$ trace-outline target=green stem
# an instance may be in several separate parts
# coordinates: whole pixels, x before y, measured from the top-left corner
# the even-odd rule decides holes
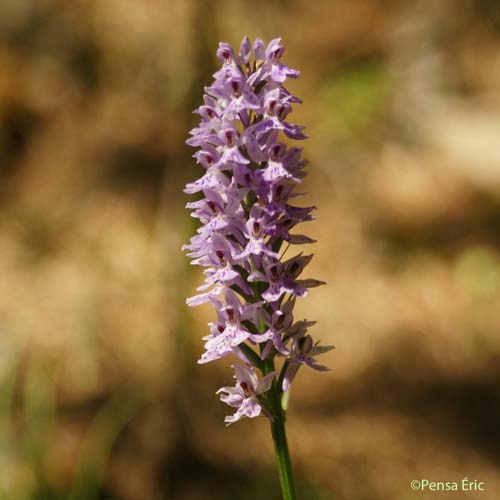
[[[268,394],[268,402],[272,411],[273,419],[271,422],[271,431],[273,439],[280,481],[283,500],[296,500],[296,497],[291,462],[288,447],[285,426],[285,412],[282,405],[282,396],[281,385],[283,380],[281,375],[278,377],[279,383],[274,380]],[[265,376],[275,370],[274,361],[272,357],[269,359],[265,359],[262,369]],[[263,331],[264,325],[259,325],[259,331]],[[287,369],[283,366],[282,374]]]
[[[296,500],[292,469],[288,447],[285,426],[285,416],[281,404],[281,400],[278,387],[274,383],[271,390],[275,404],[275,417],[273,422],[271,422],[271,428],[277,461],[279,475],[283,500]]]

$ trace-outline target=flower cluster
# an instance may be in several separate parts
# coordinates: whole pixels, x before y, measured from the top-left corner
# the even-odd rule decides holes
[[[193,264],[205,267],[205,283],[198,288],[199,294],[186,300],[191,307],[210,301],[217,311],[217,321],[209,324],[210,334],[205,337],[205,351],[198,363],[206,363],[230,354],[236,355],[244,364],[235,366],[236,387],[220,389],[221,400],[238,409],[234,415],[226,418],[228,424],[244,416],[253,417],[263,414],[273,418],[266,394],[274,384],[279,394],[289,390],[292,379],[301,365],[306,364],[318,370],[327,370],[315,361],[315,356],[332,348],[316,345],[307,331],[314,321],[294,321],[293,311],[296,298],[305,296],[310,288],[324,283],[314,279],[301,279],[300,275],[313,256],[300,253],[290,258],[283,258],[288,246],[314,242],[305,235],[290,233],[298,223],[312,220],[314,207],[301,207],[290,204],[291,199],[300,196],[293,188],[304,179],[306,162],[301,159],[301,149],[284,143],[285,138],[296,140],[306,139],[303,128],[288,121],[294,103],[301,102],[282,85],[287,78],[296,78],[299,72],[280,63],[284,50],[279,37],[266,45],[258,38],[252,45],[246,36],[237,55],[229,44],[220,43],[217,55],[223,66],[214,74],[214,83],[205,88],[204,103],[195,111],[201,118],[199,125],[191,131],[187,144],[198,149],[194,156],[204,170],[203,176],[186,186],[185,193],[202,195],[200,200],[186,204],[202,225],[185,248]],[[276,356],[285,359],[280,375],[273,369]],[[256,369],[262,370],[264,377],[259,381]]]

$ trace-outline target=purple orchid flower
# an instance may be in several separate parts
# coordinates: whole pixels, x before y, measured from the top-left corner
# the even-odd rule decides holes
[[[200,178],[187,184],[185,192],[203,197],[186,205],[201,225],[188,245],[183,246],[194,264],[204,267],[205,282],[196,290],[200,293],[186,300],[189,306],[211,303],[217,312],[217,321],[209,324],[210,333],[204,337],[205,350],[198,363],[206,363],[230,355],[236,356],[243,364],[235,365],[236,386],[219,389],[221,400],[236,409],[236,414],[225,418],[228,425],[244,417],[253,418],[263,414],[277,423],[283,420],[283,410],[277,402],[290,386],[300,366],[307,365],[317,370],[327,369],[315,361],[316,356],[331,349],[314,343],[307,330],[314,322],[303,320],[294,323],[293,311],[297,297],[305,297],[310,288],[322,285],[322,281],[300,277],[313,256],[300,253],[285,260],[284,254],[288,247],[315,242],[305,235],[290,233],[299,223],[312,220],[314,207],[301,207],[291,204],[291,200],[302,196],[293,189],[305,178],[307,162],[302,159],[302,149],[284,141],[305,140],[304,127],[288,122],[294,105],[302,102],[283,86],[287,78],[297,78],[299,73],[280,62],[285,50],[280,38],[273,39],[266,47],[260,38],[253,43],[245,36],[237,53],[228,43],[220,43],[217,56],[222,65],[205,91],[203,102],[194,112],[200,116],[199,125],[191,130],[187,144],[198,149],[193,156],[204,171]],[[281,359],[284,364],[280,374],[274,367]]]
[[[292,381],[301,365],[307,365],[318,371],[327,371],[330,369],[325,366],[317,363],[315,356],[329,351],[335,347],[331,346],[320,346],[318,342],[315,343],[310,335],[306,334],[308,327],[316,323],[314,322],[300,321],[287,333],[292,339],[291,356],[284,374],[283,383],[283,391],[288,392],[291,386]]]
[[[221,401],[238,410],[234,415],[225,417],[225,422],[229,425],[239,420],[243,417],[254,418],[266,412],[266,409],[259,403],[258,396],[268,391],[276,374],[275,372],[271,372],[259,380],[253,368],[240,365],[232,365],[235,372],[236,383],[234,387],[224,387],[216,391],[220,396]],[[272,415],[268,414],[267,416],[272,419]]]

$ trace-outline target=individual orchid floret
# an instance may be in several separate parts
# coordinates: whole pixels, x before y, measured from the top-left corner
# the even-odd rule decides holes
[[[260,403],[258,397],[268,391],[276,374],[275,372],[271,372],[259,380],[257,375],[252,367],[239,365],[232,365],[235,372],[236,385],[232,387],[223,387],[216,392],[220,395],[221,401],[232,407],[237,409],[234,415],[225,417],[225,422],[229,425],[239,420],[244,417],[253,418],[257,417],[264,413],[271,418],[273,418]]]
[[[297,279],[303,270],[313,257],[312,255],[305,256],[300,254],[291,258],[284,262],[274,259],[264,259],[264,266],[265,274],[260,273],[259,276],[265,281],[269,283],[269,287],[263,292],[262,297],[269,302],[273,302],[278,300],[285,294],[289,294],[296,297],[306,297],[309,288],[319,286],[326,283],[322,281],[314,279]],[[253,273],[254,279],[257,273]]]
[[[255,322],[260,309],[258,304],[241,304],[235,292],[229,288],[225,292],[226,305],[217,299],[212,297],[211,301],[217,309],[218,323],[209,336],[204,337],[206,351],[198,362],[205,363],[222,357],[233,352],[233,351],[251,337],[251,333],[244,325],[245,321]]]
[[[269,43],[266,49],[266,55],[270,71],[271,77],[273,81],[282,83],[288,78],[296,78],[299,76],[299,72],[288,67],[280,63],[279,61],[283,54],[285,49],[281,44],[281,38],[276,38]]]
[[[329,368],[316,362],[315,356],[332,350],[335,346],[320,346],[318,342],[314,343],[312,337],[307,334],[307,328],[316,322],[312,322],[302,321],[293,326],[293,331],[288,332],[288,336],[292,336],[292,345],[290,350],[291,354],[287,367],[284,373],[283,384],[282,388],[284,392],[289,391],[292,382],[297,372],[301,365],[306,365],[318,371],[328,371]]]
[[[272,315],[266,323],[269,325],[268,330],[264,333],[252,336],[252,340],[262,343],[267,341],[261,353],[261,358],[265,360],[272,350],[273,348],[281,355],[287,356],[291,353],[284,343],[287,341],[286,334],[287,330],[291,327],[293,320],[293,309],[295,305],[295,297],[292,297],[272,313]]]
[[[233,48],[229,44],[222,42],[220,42],[219,47],[217,51],[217,56],[222,63],[227,64],[234,60],[234,53]]]

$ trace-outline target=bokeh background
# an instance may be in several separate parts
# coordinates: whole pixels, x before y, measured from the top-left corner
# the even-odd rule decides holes
[[[309,275],[329,282],[299,304],[299,315],[318,320],[314,335],[337,348],[323,359],[333,370],[324,374],[301,371],[292,392],[288,432],[301,500],[397,500],[435,498],[439,493],[414,493],[409,486],[410,480],[459,481],[465,476],[485,483],[486,491],[454,493],[453,498],[498,499],[500,492],[500,5],[497,0],[330,0],[216,0],[1,0],[0,15],[0,499],[151,500],[278,500],[279,492],[268,425],[263,418],[224,428],[225,409],[213,393],[232,379],[226,362],[197,366],[211,309],[188,310],[184,302],[203,278],[199,269],[190,267],[179,249],[197,227],[184,208],[183,185],[200,174],[184,141],[196,118],[191,113],[216,67],[215,50],[220,39],[238,45],[243,35],[285,38],[285,62],[301,70],[301,78],[288,86],[305,101],[292,117],[309,128],[305,154],[310,162],[306,201],[318,205],[317,220],[308,225],[309,235],[319,240]]]

